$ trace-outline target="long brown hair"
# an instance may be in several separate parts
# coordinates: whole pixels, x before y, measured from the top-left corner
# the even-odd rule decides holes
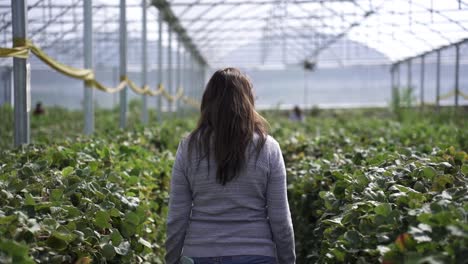
[[[267,124],[264,118],[255,111],[253,88],[251,83],[248,77],[235,68],[225,68],[215,72],[207,84],[202,98],[201,107],[201,114],[196,129],[190,134],[188,145],[188,152],[190,157],[195,145],[198,151],[198,166],[203,158],[207,158],[209,168],[210,164],[210,150],[213,151],[214,157],[217,164],[216,177],[217,182],[223,185],[235,178],[246,161],[246,150],[250,143],[254,143],[253,140],[255,132],[260,138],[255,144],[255,148],[257,155],[257,159],[262,148],[266,141],[267,133]]]

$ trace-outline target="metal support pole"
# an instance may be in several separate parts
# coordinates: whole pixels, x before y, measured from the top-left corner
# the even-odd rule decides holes
[[[186,65],[186,54],[185,47],[181,55],[182,56],[181,75],[181,84],[184,90],[184,95],[187,96],[189,91],[188,88],[187,82]],[[181,104],[182,106],[182,115],[185,115],[186,107],[186,106]]]
[[[199,81],[200,97],[200,101],[201,99],[202,98],[204,89],[203,88],[203,74],[204,70],[203,67],[204,67],[202,63],[200,61],[199,66]]]
[[[83,50],[84,56],[84,68],[89,69],[93,69],[93,37],[92,14],[92,0],[83,2],[84,26],[83,25],[84,41]],[[88,135],[92,134],[94,130],[94,106],[93,102],[94,94],[94,89],[85,80],[84,85],[84,112],[85,116],[84,133]]]
[[[162,49],[162,37],[163,15],[161,11],[159,11],[158,20],[158,72],[158,89],[163,83],[163,71],[162,66],[163,68],[162,58],[163,54]],[[157,95],[157,117],[159,122],[162,122],[162,99],[160,94],[158,97]]]
[[[440,80],[441,74],[441,51],[439,50],[437,50],[437,54],[436,71],[436,107],[439,112],[440,108],[440,88],[441,84]]]
[[[30,125],[29,121],[30,101],[29,65],[27,59],[15,58],[13,60],[14,84],[14,145],[17,147],[23,144],[28,144],[30,141]],[[12,25],[14,46],[23,44],[27,37],[27,0],[11,0],[12,16]]]
[[[408,89],[412,90],[412,59],[409,59],[407,64],[408,68],[407,75],[407,83]]]
[[[396,75],[397,75],[396,78],[396,85],[397,87],[396,88],[398,92],[400,88],[400,63],[397,64]]]
[[[459,81],[460,63],[460,44],[456,44],[455,47],[455,57],[456,55],[455,62],[455,107],[458,108],[459,104]]]
[[[142,81],[142,87],[148,84],[147,75],[147,5],[146,0],[142,0],[142,74],[142,78],[141,83]],[[147,99],[147,95],[143,95],[142,98],[143,103],[142,110],[142,120],[143,124],[148,124],[148,112]]]
[[[186,94],[188,96],[186,97],[191,97],[191,91],[190,72],[190,54],[188,50],[185,50],[184,71],[184,79],[185,87],[187,90]],[[190,106],[188,105],[186,105],[187,110],[190,110]]]
[[[424,105],[424,88],[425,82],[424,84],[425,78],[425,57],[423,54],[421,57],[421,68],[420,85],[420,103],[422,108]]]
[[[194,65],[195,70],[194,75],[195,73],[195,80],[194,84],[195,86],[196,96],[197,100],[200,100],[200,87],[199,82],[200,84],[199,67],[199,63],[196,59]]]
[[[205,81],[206,73],[206,65],[202,65],[201,70],[202,70],[201,75],[201,83],[202,95],[204,92],[205,87],[206,79]]]
[[[168,76],[168,83],[167,87],[168,87],[169,94],[173,95],[174,94],[174,90],[172,74],[173,67],[172,62],[172,30],[170,24],[168,24],[168,46],[167,50],[168,62],[167,72]],[[172,112],[173,108],[173,102],[169,100],[168,105],[168,112]]]
[[[190,92],[190,97],[193,99],[195,99],[195,86],[194,81],[195,81],[194,77],[195,75],[194,73],[195,69],[194,60],[192,55],[190,52],[189,57],[190,65],[189,74],[190,78],[189,81],[190,85],[189,85],[191,93]]]
[[[120,81],[127,75],[127,34],[126,11],[126,0],[120,0],[120,26],[119,30],[120,34],[120,42],[119,46],[120,50]],[[125,128],[126,126],[127,98],[127,88],[125,87],[120,93],[120,128]]]
[[[390,71],[391,79],[391,90],[390,88],[391,96],[391,102],[394,103],[395,101],[395,74],[396,64],[393,64],[391,67]]]
[[[202,98],[204,89],[203,84],[203,79],[204,65],[201,63],[199,63],[199,81],[200,95],[200,99]]]
[[[176,64],[177,68],[176,75],[176,90],[181,89],[181,48],[180,37],[177,42]],[[180,100],[177,100],[176,105],[175,105],[177,113],[179,112],[180,104]]]

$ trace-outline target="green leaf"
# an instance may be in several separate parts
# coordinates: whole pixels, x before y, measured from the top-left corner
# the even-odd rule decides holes
[[[69,176],[74,170],[74,168],[69,166],[70,167],[65,167],[62,171],[62,175],[65,177]]]
[[[57,202],[62,200],[63,194],[63,189],[53,189],[51,192],[50,196],[51,200],[52,201]]]
[[[17,220],[18,216],[16,215],[10,215],[8,216],[0,217],[0,225],[7,225],[12,223],[12,222]]]
[[[121,213],[118,209],[114,208],[113,208],[109,210],[109,214],[113,217],[119,217]]]
[[[3,239],[4,238],[0,238],[0,251],[2,251],[6,253],[11,256],[15,256],[22,257],[28,256],[29,249],[28,246],[22,243],[19,243],[15,241]]]
[[[46,242],[47,246],[51,247],[51,248],[59,251],[63,251],[68,248],[68,243],[63,239],[54,235],[51,235],[47,240]]]
[[[468,176],[468,164],[463,164],[461,167],[461,172],[466,176]]]
[[[385,217],[389,215],[391,213],[392,209],[391,204],[387,203],[383,203],[374,208],[375,213],[379,215],[381,215]]]
[[[422,168],[421,172],[421,176],[426,177],[424,178],[433,179],[437,174],[437,172],[433,167],[427,166],[423,168]]]
[[[25,196],[25,205],[29,205],[34,206],[36,203],[33,196],[29,193],[26,193]]]
[[[140,219],[137,214],[133,212],[130,212],[126,214],[125,218],[126,222],[127,222],[136,226],[139,225],[140,221]]]
[[[94,222],[97,227],[102,228],[111,228],[110,219],[111,221],[110,216],[107,212],[103,211],[97,211],[95,217]]]
[[[66,227],[62,226],[60,226],[57,230],[52,233],[52,236],[54,236],[69,243],[73,241],[78,236],[73,233],[69,231]]]
[[[349,230],[344,234],[344,238],[350,242],[351,243],[351,247],[355,248],[356,247],[360,244],[362,236],[357,231],[353,230]]]
[[[83,213],[80,210],[73,206],[64,206],[63,209],[65,209],[67,212],[67,217],[72,218],[74,218],[79,216]]]
[[[112,244],[114,245],[118,245],[122,242],[123,238],[118,229],[112,229],[111,238]]]
[[[136,232],[136,226],[126,222],[123,222],[120,229],[122,236],[126,237],[124,238],[129,238],[135,234]]]
[[[116,254],[115,247],[110,244],[105,244],[102,248],[102,254],[106,259],[110,260],[114,258]]]

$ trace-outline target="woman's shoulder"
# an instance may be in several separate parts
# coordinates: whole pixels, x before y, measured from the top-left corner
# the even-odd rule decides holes
[[[266,134],[264,137],[265,140],[262,149],[264,149],[262,150],[270,153],[270,152],[274,151],[279,148],[279,144],[278,142],[273,136]],[[260,138],[261,137],[257,134],[254,135],[254,140],[253,140],[255,144],[259,143]]]
[[[267,135],[265,143],[266,144],[270,147],[275,148],[279,148],[279,143],[273,136],[269,135]]]
[[[179,148],[186,149],[187,149],[190,141],[190,138],[193,136],[190,134],[183,136],[180,138],[179,144]]]

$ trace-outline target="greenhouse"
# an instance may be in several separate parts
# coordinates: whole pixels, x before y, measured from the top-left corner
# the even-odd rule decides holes
[[[274,257],[274,263],[468,263],[468,0],[0,0],[0,263],[174,263],[172,254],[183,257],[179,263],[261,263],[253,260],[236,262],[230,258],[245,255]],[[254,143],[255,133],[247,142],[239,136],[251,120],[257,134],[265,123],[266,149],[272,137],[281,150],[278,162],[284,165],[285,181],[282,183],[288,212],[269,214],[271,170],[265,174],[269,182],[262,187],[268,234],[274,253],[245,254],[234,249],[258,244],[261,225],[247,218],[255,207],[235,199],[254,185],[241,185],[251,158],[245,153],[244,142]],[[191,178],[199,172],[187,165],[184,167],[191,199],[186,229],[174,249],[173,215],[185,213],[176,203],[177,178],[184,142],[206,128],[214,139],[204,137],[207,146],[213,143],[215,164],[224,164],[234,178],[214,186]],[[203,256],[193,245],[207,238],[196,237],[196,226],[202,222],[213,255]],[[210,172],[210,147],[206,148],[207,175],[222,179],[223,165]],[[262,165],[260,149],[254,167],[269,170],[272,158]],[[291,231],[273,226],[280,219],[291,222]],[[235,81],[220,86],[219,77],[235,74]],[[289,244],[279,238],[278,229],[292,236]],[[236,232],[224,226],[229,216],[236,229],[250,232]],[[221,197],[203,196],[202,186]],[[218,201],[212,212],[199,206]],[[209,233],[209,225],[216,225],[219,232]],[[242,85],[242,100],[235,96]],[[215,262],[203,262],[204,257],[213,257]]]

